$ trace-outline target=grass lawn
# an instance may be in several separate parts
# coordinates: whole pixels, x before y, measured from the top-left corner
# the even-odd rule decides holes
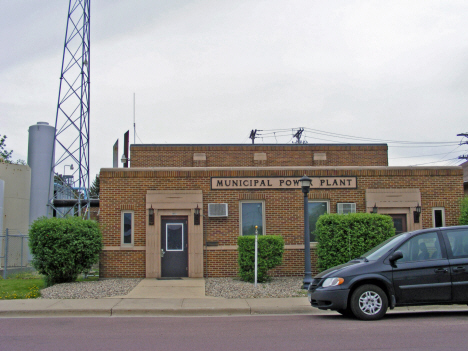
[[[45,286],[44,280],[41,275],[34,273],[22,273],[9,277],[5,281],[0,277],[0,300],[13,299],[27,299],[40,297],[40,290],[46,287]],[[100,279],[98,275],[90,277],[89,276],[85,279],[83,275],[80,275],[77,280],[78,282],[87,281],[96,281]]]
[[[40,290],[45,286],[43,278],[35,274],[27,273],[23,273],[12,277],[7,278],[6,280],[0,279],[0,300],[11,299],[21,299],[36,298],[40,296]]]

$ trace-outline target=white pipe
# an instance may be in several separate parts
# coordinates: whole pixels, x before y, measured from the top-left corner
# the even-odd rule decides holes
[[[253,286],[257,287],[257,282],[258,268],[258,226],[255,226],[255,269],[254,267],[255,273],[255,285]]]

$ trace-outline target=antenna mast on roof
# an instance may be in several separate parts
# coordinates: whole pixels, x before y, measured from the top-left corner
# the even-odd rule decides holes
[[[89,113],[90,105],[90,0],[70,0],[69,5],[61,71],[55,127],[54,148],[51,159],[51,174],[54,180],[54,189],[50,189],[49,193],[54,194],[48,203],[56,212],[58,216],[72,215],[76,214],[80,216],[86,213],[89,220],[89,211],[82,212],[84,208],[88,209],[90,204],[89,193],[90,184],[89,177],[89,125],[90,117]],[[64,177],[55,171],[66,165],[75,170],[71,178],[64,182]],[[59,199],[72,200],[73,207],[60,207],[56,204]]]
[[[133,95],[133,114],[134,124],[133,122],[134,130],[134,144],[136,144],[136,140],[135,138],[136,134],[136,130],[135,115],[135,92]]]

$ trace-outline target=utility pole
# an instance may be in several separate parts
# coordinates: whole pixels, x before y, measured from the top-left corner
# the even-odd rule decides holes
[[[457,134],[457,136],[461,136],[466,137],[468,138],[468,133],[459,133],[461,134]],[[468,143],[466,140],[465,142],[461,142],[460,145],[467,144],[468,144]]]
[[[459,133],[461,134],[457,134],[457,136],[462,136],[468,138],[468,133]],[[468,159],[468,155],[462,155],[457,158],[459,159]],[[468,144],[468,142],[466,141],[464,142],[460,142],[460,145],[467,144]]]
[[[293,138],[296,138],[296,142],[294,143],[299,144],[301,144],[302,143],[300,139],[301,139],[302,134],[304,130],[303,128],[299,128],[299,130],[294,134]]]
[[[257,129],[253,130],[252,129],[249,137],[252,140],[252,144],[254,144],[254,141],[256,137],[257,131]]]

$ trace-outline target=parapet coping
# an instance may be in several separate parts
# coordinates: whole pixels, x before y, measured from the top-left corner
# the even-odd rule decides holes
[[[364,170],[373,170],[377,171],[380,170],[384,171],[403,170],[407,171],[408,170],[457,170],[461,171],[464,169],[460,166],[285,166],[281,167],[273,166],[255,166],[251,167],[137,167],[131,168],[101,168],[101,171],[110,172],[138,172],[145,171],[143,172],[154,171],[192,171],[269,171],[267,170],[276,171],[318,171],[322,170],[331,171]]]

